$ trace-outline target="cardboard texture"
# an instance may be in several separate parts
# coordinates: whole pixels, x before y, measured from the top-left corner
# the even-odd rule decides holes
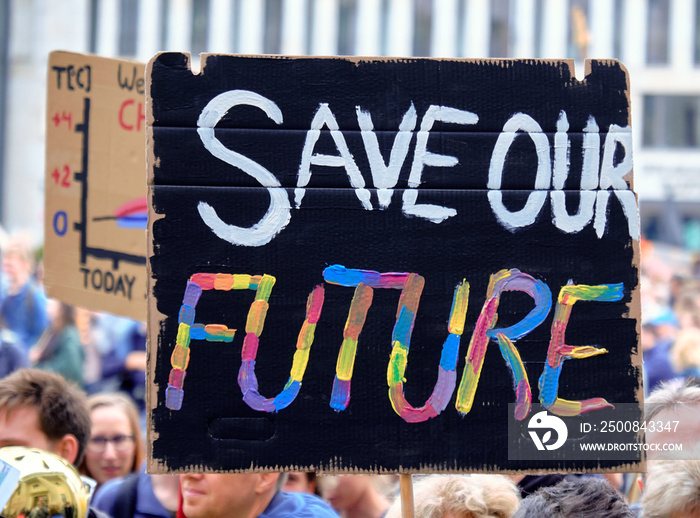
[[[627,71],[616,61],[590,61],[585,81],[574,79],[572,62],[516,61],[379,60],[205,55],[201,74],[191,73],[188,54],[164,53],[153,58],[147,67],[149,204],[149,420],[149,468],[152,472],[285,470],[312,469],[328,472],[422,472],[635,470],[641,460],[570,460],[560,451],[538,461],[509,460],[508,446],[529,439],[527,432],[511,440],[507,434],[510,420],[526,423],[543,410],[573,424],[582,413],[615,416],[609,405],[628,403],[641,414],[641,362],[638,354],[639,300],[638,212],[633,190]]]
[[[64,52],[52,52],[49,60],[46,135],[45,282],[47,295],[76,306],[108,312],[142,321],[146,320],[146,226],[147,216],[146,191],[144,83],[145,63]]]

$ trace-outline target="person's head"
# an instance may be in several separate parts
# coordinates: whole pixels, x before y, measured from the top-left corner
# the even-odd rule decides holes
[[[681,330],[672,346],[670,351],[671,361],[675,371],[681,373],[689,369],[700,369],[700,328],[691,327]]]
[[[678,317],[679,324],[682,329],[693,327],[697,328],[700,327],[700,310],[697,290],[694,289],[686,292],[679,293],[679,298],[674,307],[674,311]]]
[[[513,482],[506,477],[499,475],[429,475],[414,482],[414,517],[419,518],[510,518],[520,503],[519,491]],[[402,516],[400,499],[396,499],[387,513],[386,518],[398,518]]]
[[[389,502],[378,488],[386,479],[381,476],[371,475],[342,475],[338,476],[322,476],[318,478],[322,495],[337,512],[353,515],[363,510],[360,514],[383,514],[389,506]]]
[[[621,495],[605,479],[593,477],[581,477],[577,479],[565,480],[554,486],[542,488],[532,495],[522,500],[519,508],[511,518],[567,518],[571,517],[584,518],[634,518],[635,516]]]
[[[700,460],[676,460],[672,461],[661,461],[650,463],[645,480],[642,496],[642,505],[645,518],[688,518],[700,516]]]
[[[678,319],[672,309],[667,307],[647,323],[652,326],[653,326],[657,341],[670,340],[675,339],[678,332],[679,326]]]
[[[700,442],[700,388],[691,381],[680,379],[664,383],[649,395],[645,402],[645,422],[655,422],[670,423],[674,426],[647,428],[646,438],[647,444],[683,444],[682,452],[688,453],[697,449]],[[649,453],[648,459],[652,461],[661,459],[665,456],[674,456],[677,452],[656,445]]]
[[[681,293],[685,287],[689,282],[685,276],[678,274],[674,274],[669,281],[669,288],[672,294],[677,295]]]
[[[675,411],[688,408],[694,409],[695,406],[700,405],[700,386],[692,380],[674,380],[663,383],[646,398],[645,403],[645,420],[656,419],[661,412]]]
[[[284,491],[291,492],[303,492],[313,494],[318,494],[317,490],[316,477],[315,472],[291,472],[287,474],[287,478],[283,488]]]
[[[189,518],[222,518],[233,516],[240,518],[255,518],[263,512],[278,490],[280,485],[280,473],[215,474],[188,474],[180,475],[180,480],[184,514]]]
[[[85,394],[56,373],[35,369],[21,369],[0,380],[0,447],[17,445],[40,448],[56,454],[77,465],[82,461],[90,434],[90,419],[85,400]]]
[[[34,265],[34,261],[32,255],[30,242],[26,235],[18,235],[10,238],[4,245],[2,249],[2,268],[11,286],[17,287],[22,285],[30,278]]]
[[[58,330],[62,329],[68,325],[75,325],[75,308],[69,305],[55,299],[48,299],[47,304],[47,313],[51,322],[51,326],[54,330]]]
[[[136,406],[128,396],[118,393],[104,393],[94,395],[88,398],[88,405],[91,421],[91,434],[87,447],[85,459],[81,467],[81,472],[93,478],[100,484],[112,479],[124,476],[138,469],[144,457],[144,446],[139,424],[138,412]]]
[[[640,339],[641,346],[643,351],[649,350],[655,347],[658,339],[655,326],[647,323],[642,325]]]

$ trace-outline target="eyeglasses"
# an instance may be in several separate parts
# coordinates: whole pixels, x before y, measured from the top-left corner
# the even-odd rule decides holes
[[[92,453],[102,453],[106,450],[107,444],[111,442],[114,446],[114,449],[118,451],[126,451],[132,448],[134,440],[134,436],[130,435],[116,435],[110,438],[98,436],[96,437],[91,437],[87,446],[87,450]]]

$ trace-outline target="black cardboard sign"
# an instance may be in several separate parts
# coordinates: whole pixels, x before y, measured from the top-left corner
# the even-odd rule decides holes
[[[550,460],[510,460],[508,453],[508,422],[526,422],[542,411],[566,421],[588,411],[614,416],[614,404],[640,403],[641,371],[638,350],[638,213],[632,183],[632,156],[627,72],[617,61],[590,61],[584,81],[574,79],[569,61],[377,60],[206,55],[200,75],[191,73],[187,54],[167,53],[156,56],[148,66],[150,301],[149,305],[150,471],[231,471],[313,469],[324,471],[388,472],[637,469],[630,461],[569,460],[554,451]]]

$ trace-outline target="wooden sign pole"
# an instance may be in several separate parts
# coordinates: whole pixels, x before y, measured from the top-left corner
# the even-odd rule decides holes
[[[402,518],[414,518],[413,494],[412,479],[412,474],[399,474],[400,482],[400,494],[401,504]]]

